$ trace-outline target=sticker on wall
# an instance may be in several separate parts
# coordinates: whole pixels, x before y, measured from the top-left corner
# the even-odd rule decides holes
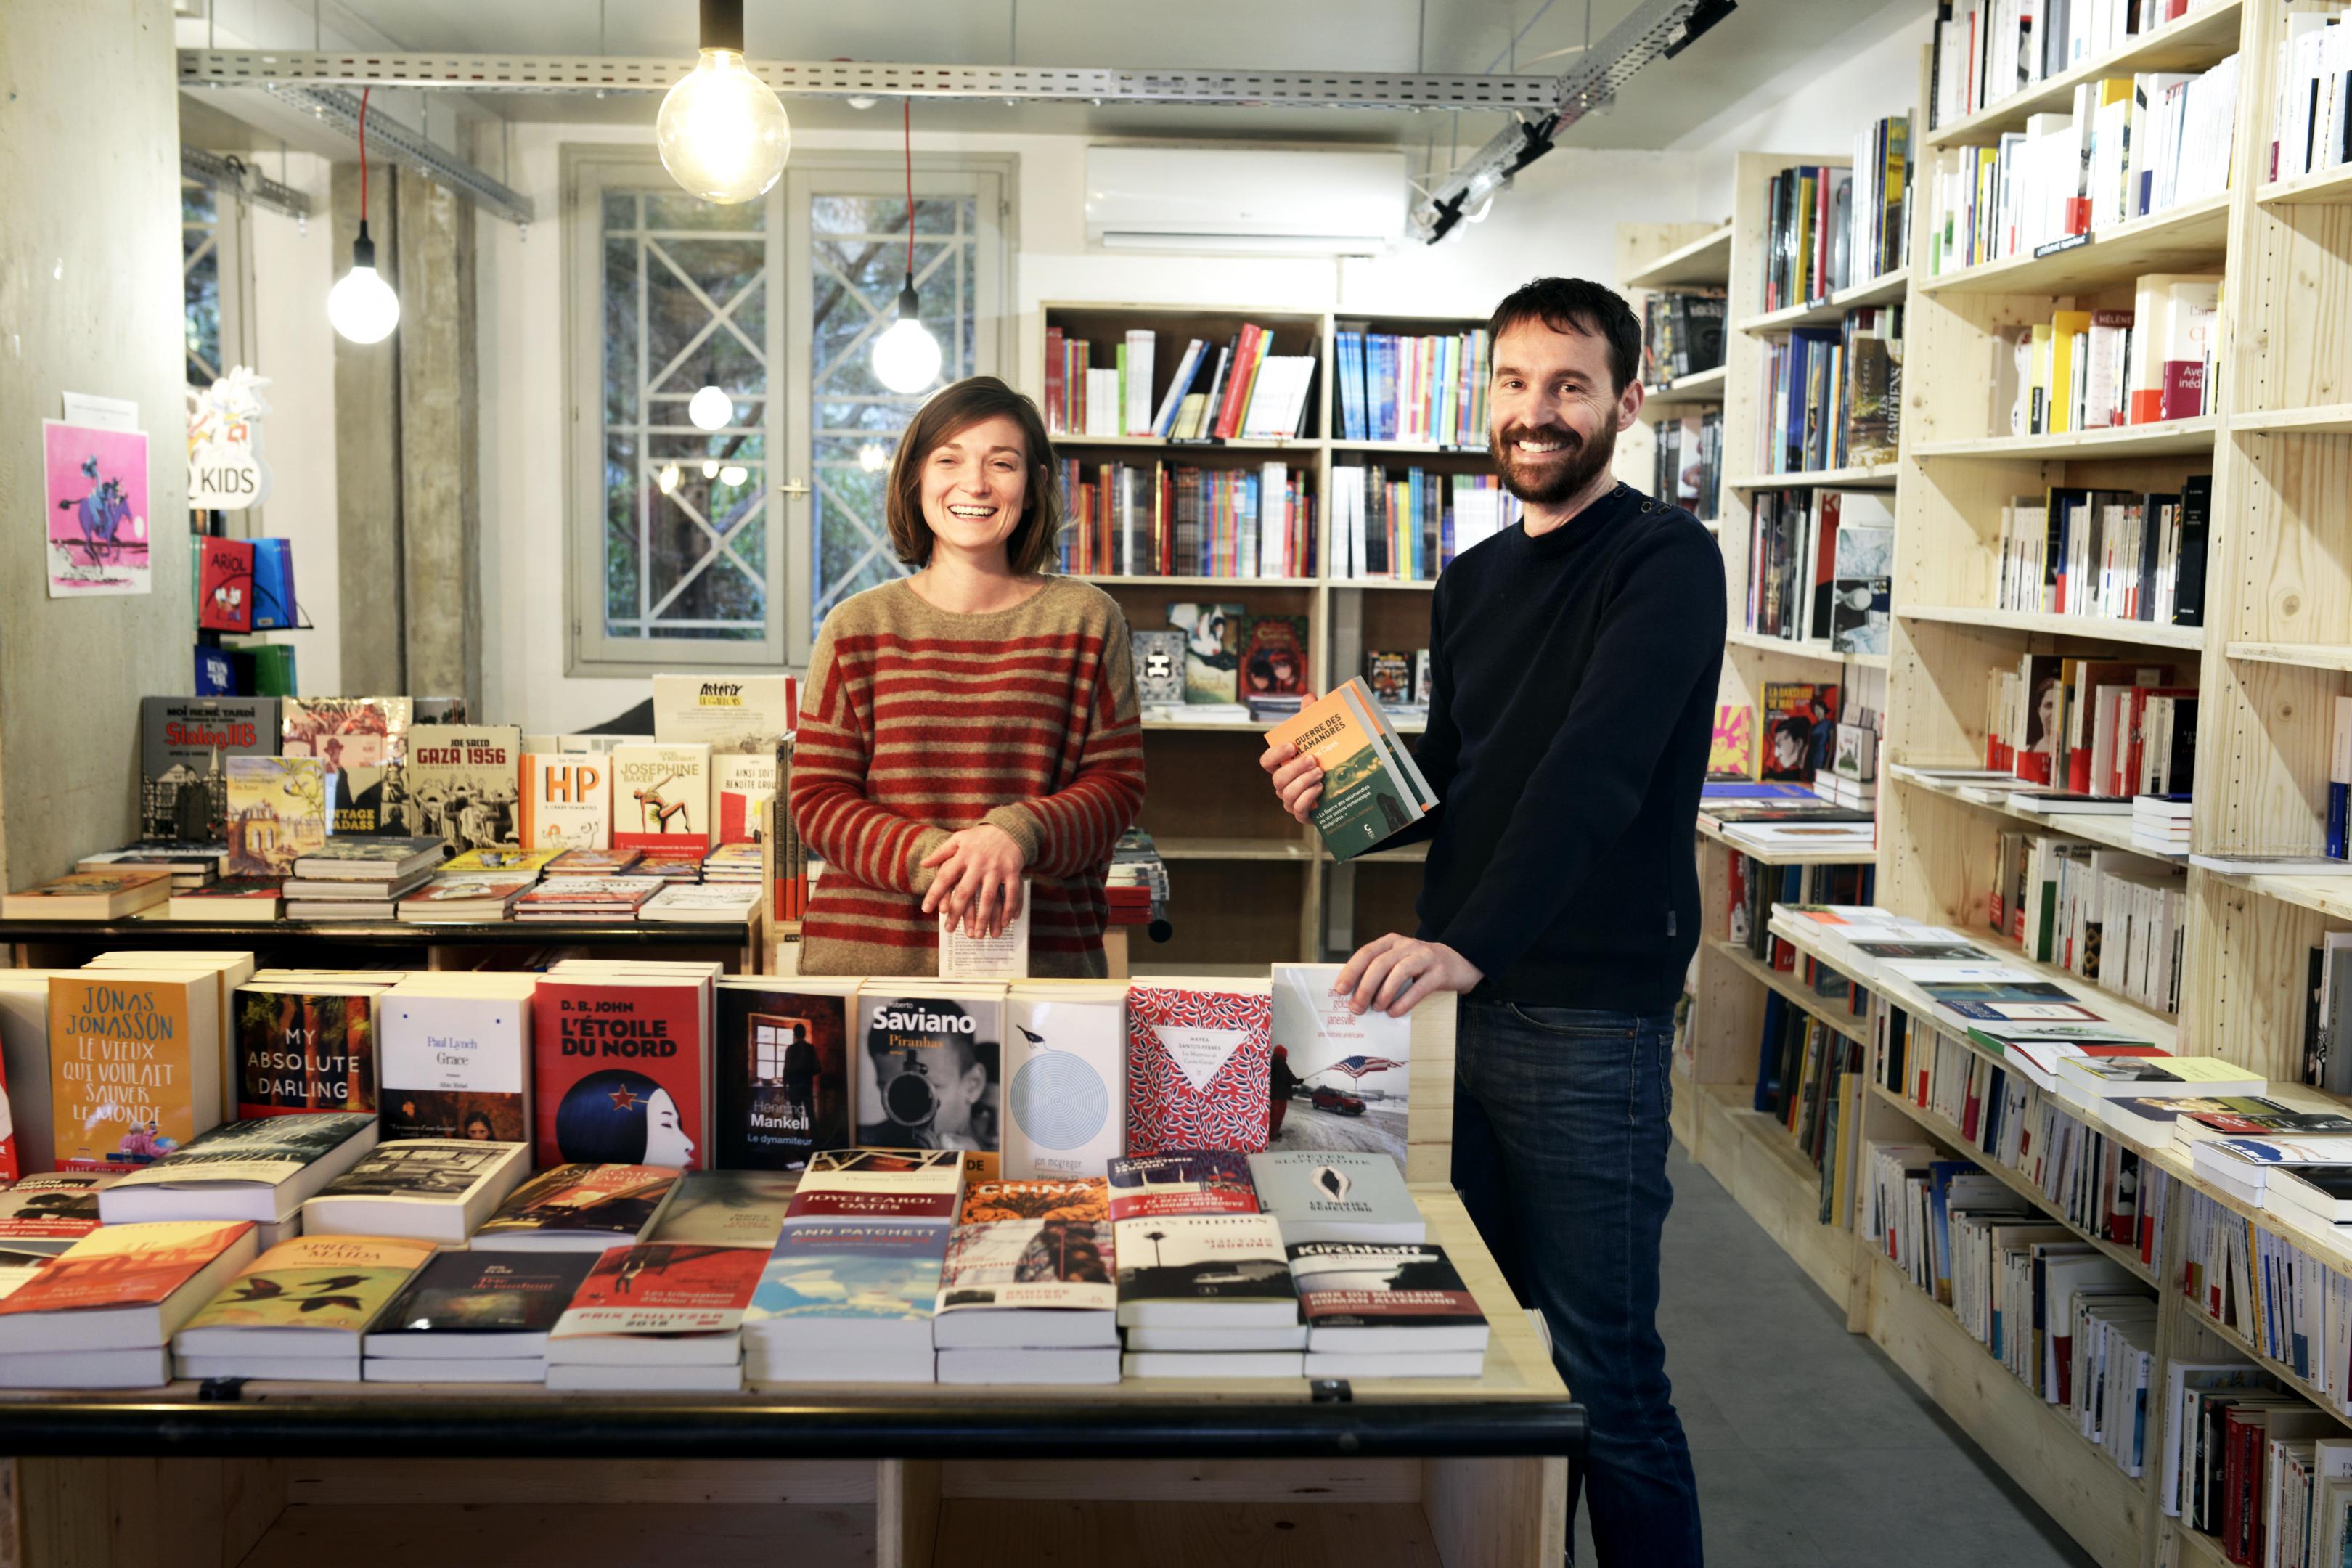
[[[194,510],[248,509],[267,500],[271,476],[260,455],[262,417],[270,411],[257,390],[269,383],[248,367],[238,365],[205,390],[188,389],[189,507]]]
[[[44,419],[44,510],[50,597],[87,595],[143,595],[150,592],[148,437],[141,431],[106,429]]]

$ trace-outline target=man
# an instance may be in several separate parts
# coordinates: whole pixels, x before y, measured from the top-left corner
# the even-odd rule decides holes
[[[1402,837],[1431,837],[1416,936],[1383,935],[1353,955],[1336,989],[1399,1016],[1434,990],[1461,991],[1454,1133],[1454,1182],[1515,1289],[1543,1313],[1565,1381],[1591,1415],[1591,1450],[1570,1485],[1589,1491],[1592,1532],[1602,1564],[1685,1565],[1702,1562],[1696,1487],[1655,1327],[1661,1229],[1672,1198],[1664,1173],[1673,1010],[1701,927],[1692,834],[1709,746],[1726,618],[1724,568],[1716,543],[1691,515],[1613,481],[1609,472],[1616,433],[1633,426],[1642,403],[1640,324],[1618,295],[1588,281],[1543,278],[1510,295],[1493,314],[1489,443],[1503,484],[1525,504],[1522,522],[1468,551],[1444,570],[1433,597],[1431,716],[1417,758],[1441,805]],[[1285,745],[1263,756],[1286,810],[1307,821],[1320,795],[1320,767]]]

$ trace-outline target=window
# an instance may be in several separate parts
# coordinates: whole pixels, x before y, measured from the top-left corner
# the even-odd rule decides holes
[[[254,355],[243,331],[252,281],[244,269],[247,250],[243,241],[249,215],[237,195],[185,179],[182,180],[184,371],[189,386],[207,388],[234,364],[252,363]]]
[[[860,155],[801,154],[769,197],[736,207],[712,206],[679,193],[651,154],[571,149],[565,155],[574,395],[570,530],[572,673],[630,675],[658,667],[802,663],[830,605],[898,572],[882,528],[882,468],[921,396],[893,395],[872,380],[866,349],[893,319],[906,264],[906,197],[896,161]],[[962,160],[917,171],[915,263],[926,318],[946,349],[941,381],[998,369],[1008,163]],[[705,432],[688,417],[688,402],[702,386],[719,386],[731,405],[727,424]]]

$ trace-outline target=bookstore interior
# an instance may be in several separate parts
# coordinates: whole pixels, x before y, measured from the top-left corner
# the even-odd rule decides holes
[[[1726,609],[1704,779],[1671,826],[1699,889],[1663,1103],[1673,1140],[2077,1558],[2111,1568],[2352,1566],[2352,5],[2336,0],[1304,0],[1283,5],[904,0],[829,15],[770,0],[417,6],[383,0],[17,0],[0,30],[0,489],[46,536],[0,568],[0,1563],[406,1565],[456,1540],[487,1561],[659,1563],[774,1542],[814,1564],[1565,1563],[1611,1427],[1456,1169],[1456,1051],[1481,1009],[1573,1000],[1363,973],[1502,826],[1445,817],[1487,700],[1455,688],[1473,562],[1578,523],[1528,480],[1504,298],[1538,276],[1591,279],[1629,304],[1612,441],[1571,453],[1719,550]],[[1266,773],[1312,757],[1328,787],[1294,813]]]

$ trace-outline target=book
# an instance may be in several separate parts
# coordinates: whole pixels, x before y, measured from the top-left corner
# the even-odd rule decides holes
[[[279,703],[268,697],[191,698],[149,696],[141,698],[140,803],[141,837],[151,840],[212,843],[226,841],[228,809],[226,762],[231,756],[276,755],[279,742]]]
[[[1270,1150],[1375,1149],[1403,1163],[1410,1107],[1412,1019],[1391,1017],[1377,1010],[1357,1015],[1346,996],[1332,994],[1340,965],[1277,963],[1272,966],[1271,1045],[1273,1057]]]
[[[796,679],[783,674],[732,672],[709,675],[656,673],[652,678],[654,737],[661,744],[707,744],[714,756],[730,752],[745,755],[772,754],[776,741],[796,730]]]
[[[232,756],[226,763],[229,819],[226,829],[229,858],[225,871],[228,876],[284,878],[291,873],[296,859],[326,845],[335,778],[323,762],[304,756]]]
[[[1115,1222],[1118,1326],[1286,1325],[1297,1320],[1298,1301],[1277,1223],[1268,1215],[1231,1214],[1159,1216]]]
[[[787,1225],[767,1262],[741,1328],[747,1374],[754,1381],[796,1382],[933,1382],[933,1323],[950,1230],[945,1225],[855,1219],[797,1219]]]
[[[425,973],[408,974],[378,1000],[380,1082],[377,1101],[386,1140],[436,1138],[520,1142],[531,1138],[531,997],[537,986],[530,974],[491,978]]]
[[[487,877],[515,879],[529,884],[534,883],[564,851],[559,847],[531,847],[505,844],[466,849],[434,868],[436,879]]]
[[[408,732],[414,717],[414,703],[406,697],[342,698],[287,698],[280,703],[281,755],[317,761],[331,784],[333,794],[320,793],[332,811],[320,833],[405,834],[401,805],[402,773],[407,759]]]
[[[1710,779],[1747,780],[1757,776],[1757,731],[1755,708],[1745,703],[1718,705],[1715,710],[1706,777]]]
[[[527,1144],[457,1139],[414,1139],[378,1144],[301,1205],[305,1235],[352,1235],[409,1237],[461,1247],[530,1173]]]
[[[476,1232],[471,1244],[475,1250],[602,1251],[605,1248],[635,1244],[649,1226],[680,1173],[671,1168],[570,1163],[541,1172],[513,1193]]]
[[[741,1354],[735,1335],[761,1280],[769,1253],[761,1247],[652,1242],[608,1250],[599,1257],[549,1336],[547,1350],[551,1369],[562,1362],[595,1364],[735,1364]]]
[[[953,982],[1005,982],[1027,978],[1029,966],[1029,938],[1031,906],[1028,879],[1023,879],[1019,913],[993,936],[967,934],[961,922],[952,921],[945,907],[938,912],[937,971],[940,979]]]
[[[1827,771],[1831,761],[1831,748],[1839,712],[1840,688],[1833,684],[1772,682],[1765,684],[1759,720],[1761,755],[1759,777],[1766,781],[1809,782],[1817,771]]]
[[[1181,705],[1186,701],[1185,679],[1187,633],[1180,629],[1136,628],[1130,632],[1131,655],[1134,666],[1139,702],[1143,705]]]
[[[596,1261],[596,1255],[579,1252],[530,1256],[512,1252],[443,1251],[435,1254],[389,1303],[362,1340],[366,1360],[394,1359],[406,1363],[507,1362],[537,1357],[537,1376],[543,1376],[546,1339]]]
[[[800,1179],[790,1211],[790,1223],[812,1220],[915,1223],[945,1226],[957,1220],[967,1157],[961,1150],[818,1150]]]
[[[455,850],[520,843],[520,733],[519,726],[418,723],[410,730],[396,830],[411,836],[439,838]]]
[[[1392,748],[1375,712],[1372,695],[1360,680],[1352,680],[1306,706],[1299,714],[1266,732],[1269,745],[1291,745],[1317,761],[1324,773],[1322,793],[1313,812],[1314,825],[1335,857],[1346,860],[1370,849],[1417,821],[1435,801],[1402,747]]]
[[[355,835],[331,839],[297,858],[291,868],[288,897],[348,895],[362,898],[385,896],[439,867],[446,849],[438,838]],[[323,884],[314,890],[307,884]]]
[[[280,917],[282,877],[232,877],[194,888],[173,889],[167,903],[165,918],[174,921],[272,923]]]
[[[55,1255],[98,1228],[101,1222],[98,1204],[99,1193],[121,1177],[113,1173],[58,1172],[29,1173],[0,1192],[0,1248]]]
[[[1386,1152],[1322,1149],[1251,1154],[1250,1166],[1261,1209],[1278,1219],[1286,1243],[1330,1242],[1420,1243],[1426,1237],[1425,1221],[1403,1183],[1401,1164]]]
[[[1428,1243],[1317,1242],[1293,1243],[1287,1248],[1311,1352],[1485,1352],[1489,1325],[1443,1248]]]
[[[608,759],[600,755],[571,752],[523,753],[520,759],[521,791],[517,841],[527,849],[603,850],[609,843],[612,828],[612,776]]]
[[[1005,1011],[1006,1116],[1002,1127],[1003,1174],[1015,1179],[1097,1176],[1125,1149],[1125,986],[1124,983],[1015,983],[1006,994]]]
[[[609,756],[612,772],[612,847],[648,849],[681,843],[708,847],[713,828],[710,750],[707,743],[679,744],[628,742],[616,745]]]
[[[500,873],[477,875],[439,875],[396,900],[397,919],[415,923],[467,923],[495,922],[508,919],[516,901],[535,884],[530,878]]]
[[[2070,1055],[2058,1059],[2056,1076],[2062,1093],[2080,1098],[2258,1095],[2267,1088],[2267,1078],[2246,1068],[2214,1058],[2167,1056],[2096,1057]]]
[[[1037,1218],[958,1225],[950,1236],[939,1293],[933,1342],[940,1350],[991,1348],[1067,1348],[1118,1345],[1112,1229],[1108,1219]]]
[[[107,1225],[182,1220],[247,1220],[269,1226],[286,1220],[325,1184],[352,1167],[378,1140],[376,1117],[365,1112],[289,1112],[223,1123],[105,1188],[100,1194],[100,1215]]]
[[[969,1226],[1047,1220],[1095,1223],[1109,1221],[1108,1182],[1103,1176],[1066,1179],[997,1179],[973,1182],[967,1189],[958,1224]]]
[[[647,1236],[648,1242],[756,1247],[763,1254],[772,1249],[783,1226],[796,1188],[793,1178],[782,1173],[709,1170],[683,1172]]]
[[[1129,1349],[1120,1359],[1120,1374],[1126,1378],[1294,1378],[1303,1376],[1303,1356],[1297,1350],[1249,1350],[1210,1348],[1177,1352]],[[1126,1342],[1131,1348],[1142,1330],[1130,1331]]]
[[[1266,981],[1221,980],[1130,987],[1128,1013],[1129,1151],[1139,1155],[1178,1150],[1223,1149],[1254,1152],[1265,1147],[1269,1131],[1271,990]]]
[[[698,1167],[704,1163],[709,1084],[704,1070],[708,984],[692,977],[639,974],[595,976],[551,974],[538,984],[532,1002],[536,1157],[543,1166],[570,1162]]]
[[[1178,602],[1169,605],[1168,624],[1185,635],[1184,700],[1189,703],[1238,703],[1239,626],[1248,610],[1244,605]]]
[[[1114,1158],[1108,1164],[1108,1212],[1112,1221],[1167,1215],[1254,1214],[1261,1211],[1248,1155],[1236,1151],[1204,1151],[1193,1150]]]
[[[857,1142],[862,1148],[961,1151],[972,1156],[966,1166],[977,1179],[995,1175],[999,1161],[999,1076],[1005,985],[906,980],[877,981],[858,993],[859,1037],[863,1049],[854,1097]]]
[[[1237,690],[1242,700],[1255,697],[1296,697],[1307,695],[1310,665],[1307,617],[1295,615],[1244,616],[1239,627]]]
[[[59,1170],[132,1170],[169,1153],[220,1121],[223,1098],[218,976],[207,970],[94,970],[52,973],[48,980],[49,1094],[54,1156]]]
[[[288,1379],[359,1381],[362,1335],[434,1253],[431,1242],[373,1237],[304,1237],[278,1242],[245,1267],[173,1336],[173,1348],[184,1365],[198,1358],[223,1358],[237,1367],[208,1367],[201,1375],[238,1375]]]
[[[163,868],[128,867],[104,871],[78,870],[0,897],[0,919],[112,921],[165,905],[173,894],[173,873]]]
[[[706,923],[740,923],[748,921],[759,907],[763,894],[755,883],[730,885],[675,883],[666,886],[638,909],[640,920]],[[1025,916],[1022,934],[1025,939]]]
[[[717,982],[715,1040],[712,1057],[714,1085],[713,1163],[723,1170],[800,1170],[818,1150],[846,1146],[851,1128],[848,1067],[857,981],[730,976]]]
[[[0,1301],[0,1356],[161,1347],[257,1254],[256,1227],[249,1223],[189,1222],[105,1226],[68,1247],[50,1266]]]
[[[305,986],[249,983],[235,990],[234,1092],[237,1116],[249,1119],[300,1111],[329,1110],[375,1111],[377,1008],[383,989],[375,986]]]
[[[643,851],[632,849],[588,848],[575,847],[565,850],[548,865],[542,875],[542,881],[585,879],[601,882],[615,879],[631,869],[643,857]]]
[[[1366,650],[1362,656],[1362,679],[1376,702],[1388,707],[1409,705],[1413,700],[1413,660],[1411,651],[1390,651]]]

